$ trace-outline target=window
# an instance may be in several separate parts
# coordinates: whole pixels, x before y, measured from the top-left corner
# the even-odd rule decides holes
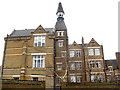
[[[14,80],[19,80],[19,77],[14,77]]]
[[[63,42],[59,42],[59,47],[63,47]]]
[[[79,57],[80,57],[80,50],[76,50],[76,56]]]
[[[71,82],[76,82],[76,76],[74,75],[70,75],[71,77]]]
[[[100,49],[95,49],[95,55],[100,55]]]
[[[89,55],[94,55],[93,49],[89,49]]]
[[[45,56],[43,55],[35,55],[37,56],[33,56],[33,68],[44,68],[45,66]]]
[[[38,77],[33,77],[33,81],[38,81]]]
[[[74,50],[70,50],[70,57],[74,57]]]
[[[70,70],[75,70],[75,64],[76,63],[72,62],[70,64]]]
[[[58,36],[60,36],[60,32],[58,32]]]
[[[91,74],[91,82],[95,82],[96,80],[96,75],[95,74]]]
[[[80,83],[81,81],[81,75],[77,75],[77,83]]]
[[[62,64],[57,64],[57,68],[58,70],[62,70]]]
[[[107,81],[111,81],[111,76],[109,75],[107,75]]]
[[[66,56],[66,52],[64,51],[61,52],[61,57],[65,57]]]
[[[63,32],[61,32],[61,36],[63,36]]]
[[[90,61],[90,68],[95,68],[95,64],[94,61]]]
[[[64,31],[58,31],[57,34],[58,32],[58,36],[64,36]]]
[[[77,70],[80,70],[81,68],[81,62],[76,62]]]
[[[40,36],[35,36],[34,39],[34,47],[38,47],[45,46],[45,35],[38,35]]]
[[[96,66],[97,68],[101,68],[101,61],[96,61]]]
[[[98,76],[98,82],[103,82],[103,77],[100,73]]]
[[[112,72],[112,66],[109,66],[109,72]]]

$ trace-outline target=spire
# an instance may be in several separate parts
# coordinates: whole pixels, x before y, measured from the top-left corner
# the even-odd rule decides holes
[[[61,13],[65,14],[62,6],[61,2],[59,2],[58,9],[56,15],[60,12],[63,12]]]
[[[63,17],[64,13],[63,8],[61,2],[60,2],[58,6],[58,9],[56,15],[58,16],[57,20],[59,21],[63,21],[65,19]]]
[[[58,6],[58,9],[56,15],[58,16],[57,21],[55,26],[56,30],[67,30],[64,20],[63,16],[64,14],[63,8],[61,2],[60,2]]]

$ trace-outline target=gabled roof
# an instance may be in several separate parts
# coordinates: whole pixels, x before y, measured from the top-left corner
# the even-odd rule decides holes
[[[93,37],[90,42],[88,44],[89,47],[94,46],[100,46],[95,40]]]
[[[59,12],[63,12],[64,14],[64,12],[61,2],[60,2],[58,6],[58,9],[56,14]]]
[[[112,64],[113,68],[114,69],[118,69],[119,68],[117,64],[117,60],[115,59],[111,59],[113,60],[105,60],[106,70],[110,64],[110,67]]]
[[[30,36],[32,31],[33,32],[37,29],[26,29],[24,30],[15,30],[11,33],[9,37],[13,37],[26,36]],[[49,34],[52,35],[54,30],[53,28],[45,28],[46,31],[49,31]]]

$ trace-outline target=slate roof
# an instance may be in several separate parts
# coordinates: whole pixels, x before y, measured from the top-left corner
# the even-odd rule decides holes
[[[63,12],[64,14],[64,12],[61,2],[60,2],[58,6],[58,9],[56,14],[59,12]]]
[[[113,60],[105,60],[106,70],[108,67],[108,65],[112,65],[113,67],[113,69],[119,69],[118,65],[117,64],[117,60],[115,59],[111,59]]]
[[[66,26],[64,21],[57,21],[55,27],[56,30],[67,30]]]
[[[83,48],[82,44],[77,44],[82,48]],[[85,46],[89,45],[87,44],[87,43],[83,45]],[[70,47],[70,46],[73,44],[69,44],[69,49]]]
[[[11,33],[9,37],[13,37],[26,36],[30,36],[32,31],[33,32],[37,29],[26,29],[24,30],[15,30]],[[45,28],[46,31],[49,31],[49,34],[52,35],[53,34],[53,30],[55,29],[52,28]]]

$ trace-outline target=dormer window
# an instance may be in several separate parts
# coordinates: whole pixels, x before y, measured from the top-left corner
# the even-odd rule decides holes
[[[34,38],[34,47],[41,47],[45,46],[45,35],[35,35]]]

